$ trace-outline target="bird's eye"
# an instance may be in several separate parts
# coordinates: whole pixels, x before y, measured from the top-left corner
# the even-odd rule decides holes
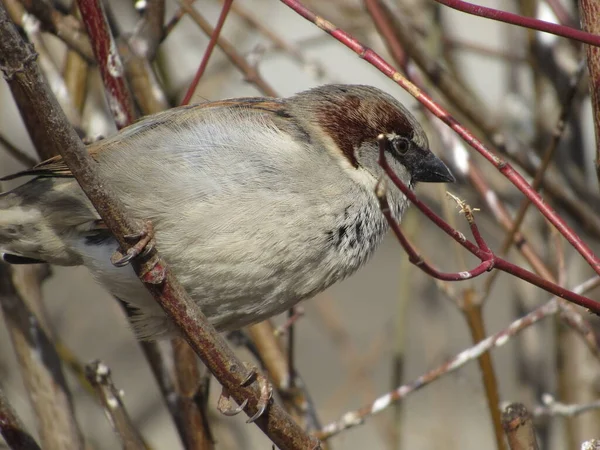
[[[410,143],[408,139],[400,137],[396,137],[398,138],[393,139],[392,144],[394,150],[401,155],[402,155],[406,154],[410,147]]]

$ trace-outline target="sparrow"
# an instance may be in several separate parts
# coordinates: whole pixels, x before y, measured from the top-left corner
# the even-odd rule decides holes
[[[381,210],[374,188],[384,173],[378,162],[378,135],[386,135],[386,158],[395,174],[412,189],[420,182],[454,182],[454,177],[444,163],[430,151],[424,130],[407,108],[389,94],[373,87],[361,85],[323,85],[287,98],[239,98],[179,107],[144,118],[114,135],[87,146],[101,178],[110,186],[134,219],[152,221],[157,249],[176,274],[185,289],[218,331],[233,330],[267,319],[320,292],[357,271],[369,259],[389,228]],[[84,265],[109,292],[137,310],[132,320],[134,330],[141,339],[157,339],[172,336],[177,331],[129,266],[117,267],[111,263],[111,256],[119,247],[59,155],[5,179],[30,176],[35,178],[0,196],[0,252],[8,263],[44,262],[65,266]],[[400,220],[409,200],[390,182],[386,195],[395,220]]]

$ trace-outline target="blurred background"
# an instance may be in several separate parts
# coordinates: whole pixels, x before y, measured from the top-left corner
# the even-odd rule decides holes
[[[553,184],[544,188],[544,197],[593,249],[599,250],[600,196],[594,167],[595,143],[587,74],[575,77],[584,55],[581,44],[457,12],[428,0],[361,1],[355,0],[308,1],[304,3],[400,68],[401,63],[421,86],[487,143],[502,144],[519,171],[530,181],[551,143],[572,79],[578,80],[565,126],[546,176]],[[490,336],[550,299],[551,295],[505,274],[457,283],[438,283],[411,264],[391,233],[372,260],[358,274],[299,306],[304,314],[294,323],[294,365],[311,399],[322,426],[432,369],[473,344],[473,329],[460,307],[471,301],[482,305],[481,332]],[[425,115],[413,98],[350,50],[276,0],[236,0],[221,35],[280,97],[330,82],[376,85],[404,102],[426,125],[433,150],[448,162],[459,182],[449,186],[419,186],[418,195],[467,236],[471,236],[455,203],[445,195],[446,188],[478,209],[475,218],[490,247],[499,252],[524,197],[484,159],[466,147],[437,120]],[[134,338],[121,307],[81,268],[51,268],[51,276],[42,283],[43,306],[56,341],[83,364],[99,358],[107,364],[132,420],[152,449],[185,449],[139,343]],[[331,449],[485,449],[498,447],[479,364],[474,361],[328,441]],[[600,363],[581,338],[555,315],[531,327],[490,353],[500,403],[519,401],[533,412],[547,393],[564,404],[587,404],[598,399]],[[210,40],[189,15],[184,14],[158,48],[153,68],[168,105],[180,104]],[[555,279],[570,288],[593,276],[592,270],[546,223],[532,207],[523,221],[521,246],[506,253],[509,260],[536,272],[522,242]],[[473,268],[478,262],[444,235],[413,207],[402,224],[427,260],[446,272]],[[218,46],[194,95],[194,102],[263,94]],[[113,449],[121,446],[94,394],[87,391],[66,364],[62,365],[73,399],[76,417],[89,448]],[[571,419],[548,413],[535,419],[541,449],[578,448],[579,442],[600,436],[600,414],[595,409]],[[218,449],[268,449],[272,445],[256,426],[244,424],[246,416],[226,417],[216,411],[219,386],[212,379],[206,415]],[[39,421],[35,416],[7,327],[0,325],[0,382],[7,396],[32,433],[39,438]],[[74,107],[78,128],[89,138],[111,135],[117,130],[107,108],[98,68],[88,67],[85,77],[87,92],[81,112]],[[580,24],[577,3],[569,0],[483,1],[477,3],[559,23]],[[19,21],[29,39],[46,48],[38,61],[53,81],[66,71],[67,46],[28,13]],[[0,137],[35,160],[36,153],[6,84],[0,81]],[[104,1],[115,34],[124,41],[136,31],[142,2]],[[365,5],[383,4],[407,58],[396,62]],[[217,0],[197,0],[192,7],[214,27],[223,5]],[[27,167],[0,144],[0,177]],[[243,360],[258,363],[238,334],[233,344]],[[72,9],[68,1],[41,1],[67,16]],[[182,10],[178,1],[166,0],[166,23]],[[595,326],[596,318],[577,307],[573,312]],[[33,3],[3,0],[8,9]],[[467,162],[477,169],[478,177],[462,169]],[[287,316],[273,319],[277,325],[285,324]],[[5,182],[1,189],[8,190],[17,182]],[[158,344],[168,354],[168,341]],[[598,300],[598,290],[587,295]],[[61,93],[61,83],[52,86]]]

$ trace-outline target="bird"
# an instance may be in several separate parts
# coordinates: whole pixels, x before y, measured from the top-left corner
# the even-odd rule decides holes
[[[332,84],[319,86],[285,98],[237,98],[178,107],[145,117],[111,136],[86,146],[101,179],[110,186],[133,219],[153,224],[156,248],[194,301],[219,331],[236,330],[280,313],[356,272],[372,255],[389,229],[374,189],[385,174],[378,162],[380,134],[385,136],[385,156],[392,170],[411,190],[420,182],[455,182],[453,174],[430,149],[423,127],[402,103],[384,91],[371,86]],[[35,176],[11,191],[0,194],[0,251],[5,261],[13,264],[44,262],[64,266],[84,265],[109,292],[135,310],[131,323],[138,338],[152,340],[172,337],[178,332],[129,266],[116,267],[110,259],[119,246],[59,155],[4,179]],[[400,221],[409,201],[391,182],[385,193],[394,219]]]

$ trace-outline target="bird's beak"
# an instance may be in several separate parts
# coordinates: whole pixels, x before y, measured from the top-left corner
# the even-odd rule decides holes
[[[456,181],[454,177],[446,165],[436,156],[430,151],[428,151],[426,156],[414,164],[411,171],[413,182],[449,182],[451,183]]]

